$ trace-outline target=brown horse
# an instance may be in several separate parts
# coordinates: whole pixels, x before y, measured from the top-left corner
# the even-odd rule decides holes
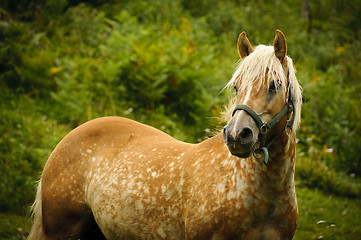
[[[222,133],[198,144],[190,144],[179,141],[152,127],[122,117],[108,117],[92,120],[75,129],[62,139],[50,156],[44,168],[33,207],[34,223],[29,239],[55,240],[86,239],[292,239],[298,223],[298,211],[294,181],[295,155],[295,130],[300,121],[301,89],[296,79],[292,61],[286,54],[286,39],[277,29],[273,46],[259,46],[253,49],[244,32],[239,36],[238,48],[242,61],[227,86],[236,88],[236,93],[228,114],[229,121]]]

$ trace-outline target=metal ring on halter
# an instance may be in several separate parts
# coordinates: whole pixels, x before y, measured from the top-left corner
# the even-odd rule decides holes
[[[262,156],[260,152],[256,151],[257,149],[253,152],[253,156],[257,159],[260,159]]]
[[[258,159],[262,158],[261,157],[261,151],[263,151],[264,158],[263,162],[267,165],[268,163],[269,155],[268,151],[266,147],[263,147],[256,149],[253,154],[254,157]],[[259,157],[255,155],[255,153],[258,154],[260,154]]]
[[[288,119],[284,130],[287,136],[290,136],[292,132],[292,127],[290,127],[291,125],[291,121],[292,120]]]
[[[262,126],[259,127],[260,133],[264,133],[268,132],[270,128],[269,127],[268,123],[266,122],[265,121],[262,125]]]

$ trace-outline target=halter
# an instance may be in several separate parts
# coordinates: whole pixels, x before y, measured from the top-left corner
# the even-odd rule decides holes
[[[260,143],[258,148],[254,150],[255,153],[259,153],[264,152],[264,163],[267,164],[269,157],[268,149],[274,140],[272,140],[266,145],[267,132],[274,126],[289,112],[293,112],[292,120],[288,120],[286,127],[292,130],[295,118],[295,106],[294,104],[295,100],[291,93],[291,89],[290,87],[288,101],[279,113],[273,118],[268,122],[263,122],[257,113],[253,109],[246,105],[242,104],[236,106],[232,113],[232,118],[237,110],[243,110],[249,114],[253,118],[257,125],[259,129],[259,134],[258,138]],[[259,157],[254,156],[258,159]]]

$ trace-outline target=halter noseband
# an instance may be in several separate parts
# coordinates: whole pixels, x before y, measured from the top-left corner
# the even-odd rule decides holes
[[[271,140],[266,146],[267,132],[274,126],[291,110],[293,113],[292,119],[287,122],[286,128],[292,130],[295,118],[295,109],[294,98],[291,94],[291,90],[290,88],[289,93],[288,101],[279,113],[273,118],[268,122],[263,122],[257,113],[253,109],[246,105],[242,104],[236,106],[232,113],[232,118],[237,110],[243,110],[249,114],[253,118],[257,125],[259,129],[259,134],[258,138],[260,143],[258,148],[254,150],[255,153],[259,153],[264,152],[264,163],[267,164],[269,157],[268,149],[272,142]]]

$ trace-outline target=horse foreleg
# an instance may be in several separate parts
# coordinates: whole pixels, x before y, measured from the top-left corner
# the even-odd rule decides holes
[[[75,240],[81,237],[87,227],[89,220],[89,214],[82,211],[75,211],[70,209],[62,208],[56,209],[50,209],[43,212],[43,240],[56,240],[60,239],[67,240]]]
[[[92,215],[90,209],[82,203],[77,202],[65,197],[57,195],[53,195],[49,196],[48,194],[42,197],[42,228],[43,232],[42,236],[42,240],[76,240],[81,237],[88,227],[92,219]]]

